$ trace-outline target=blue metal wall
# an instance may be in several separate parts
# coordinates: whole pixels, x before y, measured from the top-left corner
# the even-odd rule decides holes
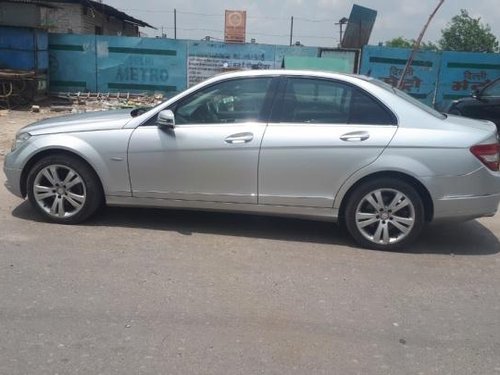
[[[49,34],[49,55],[50,67],[49,71],[50,79],[49,87],[51,92],[60,91],[78,92],[80,91],[85,92],[90,91],[95,92],[97,88],[97,65],[96,44],[95,37],[74,35],[72,34]]]
[[[436,108],[444,108],[448,105],[450,101],[470,95],[473,90],[480,87],[493,80],[500,77],[500,54],[471,53],[443,52],[441,56],[441,63],[436,100]]]
[[[417,54],[414,62],[405,80],[404,90],[422,101],[439,109],[445,109],[452,100],[470,96],[472,90],[500,77],[500,54],[452,52],[436,52],[422,51]],[[410,53],[410,49],[404,49],[368,46],[363,51],[360,73],[381,79],[393,85],[397,84]]]
[[[173,93],[181,91],[185,88],[186,76],[186,44],[177,40],[124,37],[101,36],[96,38],[97,60],[97,91],[101,92],[118,91],[162,92]]]
[[[364,48],[361,62],[360,73],[380,79],[396,87],[411,51],[407,49],[376,47],[368,46]],[[438,54],[431,52],[419,52],[416,56],[412,66],[409,70],[404,81],[404,90],[414,97],[429,105],[432,105],[439,71],[440,58]]]
[[[62,34],[50,34],[49,38],[50,60],[50,85],[51,91],[130,92],[162,92],[169,93],[183,90],[186,86],[186,44],[174,40],[105,36]]]
[[[49,34],[50,73],[50,91],[87,92],[134,92],[138,93],[159,91],[171,95],[214,75],[227,70],[246,68],[272,69],[281,67],[284,56],[318,56],[319,50],[314,47],[297,47],[251,44],[240,45],[217,42],[105,36],[66,34]]]
[[[36,29],[24,27],[18,27],[0,26],[0,69],[5,69],[24,70],[42,72],[46,71],[49,65],[48,58],[48,34],[44,31]]]
[[[281,68],[284,56],[296,56],[319,57],[322,50],[315,47],[296,47],[254,44],[227,44],[218,42],[85,35],[49,34],[50,75],[50,91],[133,92],[139,93],[160,91],[171,95],[225,70],[254,68],[267,69]],[[474,88],[500,76],[500,54],[491,54],[419,51],[404,81],[404,90],[428,105],[444,108],[451,100],[469,95]],[[363,49],[359,72],[385,81],[393,85],[397,84],[410,53],[409,49],[368,46]],[[346,58],[341,54],[356,52],[348,51],[330,51],[328,57]],[[0,50],[4,44],[11,54],[14,45],[8,45],[0,36]],[[43,46],[43,40],[36,42]]]

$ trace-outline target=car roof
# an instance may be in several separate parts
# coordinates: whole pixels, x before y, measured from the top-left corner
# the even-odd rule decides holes
[[[234,78],[248,77],[271,76],[305,76],[321,78],[325,78],[345,80],[360,80],[369,81],[374,78],[360,75],[341,73],[312,70],[297,70],[271,69],[269,70],[248,70],[234,71],[221,73],[212,78],[215,80]]]

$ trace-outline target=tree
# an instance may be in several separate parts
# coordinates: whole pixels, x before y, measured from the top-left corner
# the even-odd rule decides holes
[[[403,38],[405,37],[400,36],[389,41],[385,42],[385,46],[389,47],[400,48],[407,48],[409,49],[414,47],[416,41],[413,39],[411,40]],[[431,42],[422,42],[420,46],[421,51],[422,50],[430,50],[435,51],[439,50],[439,48],[435,43]]]
[[[438,51],[440,50],[439,46],[435,43],[431,41],[427,42],[422,42],[420,46],[421,49],[426,50],[434,51]]]
[[[472,18],[465,9],[462,9],[459,15],[454,16],[446,28],[442,30],[442,37],[438,43],[441,49],[445,50],[454,51],[481,52],[497,52],[499,48],[499,43],[488,24],[484,25],[481,21],[481,18]]]
[[[393,39],[389,41],[385,42],[386,47],[401,48],[412,48],[414,43],[410,40],[406,39],[401,36],[398,37]]]

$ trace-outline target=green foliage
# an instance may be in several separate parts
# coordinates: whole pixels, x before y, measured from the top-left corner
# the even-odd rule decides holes
[[[439,46],[435,43],[431,41],[427,42],[422,42],[420,48],[424,50],[437,51],[441,50],[440,49]]]
[[[389,47],[398,48],[412,48],[414,43],[410,40],[406,39],[401,36],[398,37],[393,39],[389,41],[385,42],[385,46]]]
[[[462,8],[460,15],[454,16],[446,28],[442,30],[442,37],[438,42],[441,49],[445,50],[454,51],[481,52],[497,52],[499,49],[499,44],[494,34],[491,33],[491,29],[489,25],[481,23],[481,18],[471,18],[466,10]]]
[[[398,48],[413,48],[416,41],[403,38],[404,37],[400,36],[389,41],[385,42],[385,46],[389,47]],[[439,50],[439,48],[435,43],[431,42],[422,42],[420,46],[421,51],[422,50],[430,50],[435,51]]]

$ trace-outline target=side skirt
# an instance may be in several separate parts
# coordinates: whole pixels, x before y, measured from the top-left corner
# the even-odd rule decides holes
[[[196,201],[146,198],[123,197],[117,196],[106,196],[106,204],[110,206],[141,207],[164,208],[210,211],[221,211],[251,214],[258,214],[276,216],[281,216],[301,218],[322,221],[329,221],[336,222],[338,218],[338,209],[329,208],[307,207],[266,205],[258,204],[243,204],[219,202]]]

